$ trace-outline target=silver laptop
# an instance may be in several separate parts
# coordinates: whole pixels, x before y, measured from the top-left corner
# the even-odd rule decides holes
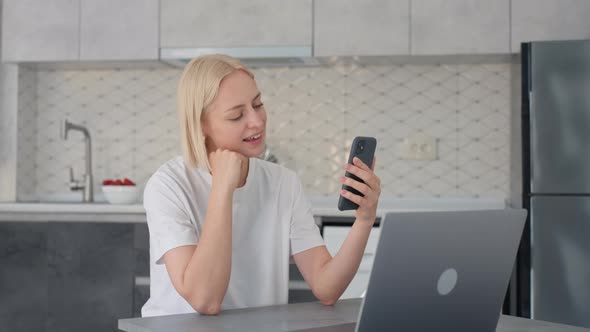
[[[481,210],[477,211],[419,212],[411,213],[388,213],[382,222],[380,237],[366,295],[361,306],[358,322],[305,330],[327,332],[351,331],[362,332],[395,331],[453,331],[457,332],[478,331],[495,331],[515,259],[526,217],[526,210]]]

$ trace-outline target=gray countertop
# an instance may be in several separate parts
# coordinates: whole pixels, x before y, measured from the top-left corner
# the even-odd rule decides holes
[[[141,204],[125,205],[112,205],[104,202],[90,204],[66,202],[20,203],[5,202],[0,204],[0,221],[28,221],[39,222],[43,221],[76,222],[137,222],[142,223],[146,222],[145,210]],[[431,198],[415,199],[387,197],[381,197],[377,212],[380,217],[386,212],[393,211],[403,212],[407,211],[458,210],[501,209],[505,208],[505,201],[500,198]],[[316,216],[353,217],[353,211],[338,211],[337,206],[338,197],[322,196],[310,196],[312,207],[312,213]]]
[[[339,300],[335,306],[325,306],[315,302],[231,310],[223,311],[219,316],[202,316],[198,314],[187,314],[142,318],[120,319],[118,323],[119,329],[129,332],[188,331],[194,332],[201,331],[223,331],[260,332],[291,331],[356,322],[358,315],[361,299]],[[540,321],[531,320],[501,315],[496,331],[515,332],[590,332],[590,329],[586,329]]]

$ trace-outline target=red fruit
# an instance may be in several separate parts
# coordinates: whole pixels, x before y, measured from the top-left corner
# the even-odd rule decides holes
[[[107,180],[104,180],[102,184],[106,186],[111,185],[115,184],[114,183],[114,181],[110,179],[105,179]]]
[[[123,185],[123,181],[119,179],[116,179],[113,184],[116,185]]]
[[[134,186],[135,184],[134,182],[127,178],[124,178],[122,182],[123,182],[123,185]]]

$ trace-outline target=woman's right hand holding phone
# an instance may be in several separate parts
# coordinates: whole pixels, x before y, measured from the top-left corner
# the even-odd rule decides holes
[[[348,164],[345,166],[347,171],[364,181],[360,182],[348,177],[342,177],[341,182],[355,189],[364,195],[362,196],[357,195],[349,191],[342,189],[341,195],[346,198],[355,203],[359,206],[355,213],[356,218],[362,222],[372,225],[376,219],[376,212],[381,191],[381,179],[374,173],[375,159],[373,159],[373,165],[370,167],[362,162],[358,157],[354,157],[353,164]]]
[[[209,164],[210,162],[213,181],[212,186],[221,189],[229,190],[231,193],[239,186],[242,175],[242,165],[247,162],[247,158],[239,153],[223,149],[219,149],[209,154]]]

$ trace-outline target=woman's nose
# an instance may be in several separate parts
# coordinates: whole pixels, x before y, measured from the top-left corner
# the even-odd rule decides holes
[[[253,127],[254,128],[262,126],[264,123],[264,112],[259,111],[254,109],[251,109],[249,113],[248,121],[249,127]]]

